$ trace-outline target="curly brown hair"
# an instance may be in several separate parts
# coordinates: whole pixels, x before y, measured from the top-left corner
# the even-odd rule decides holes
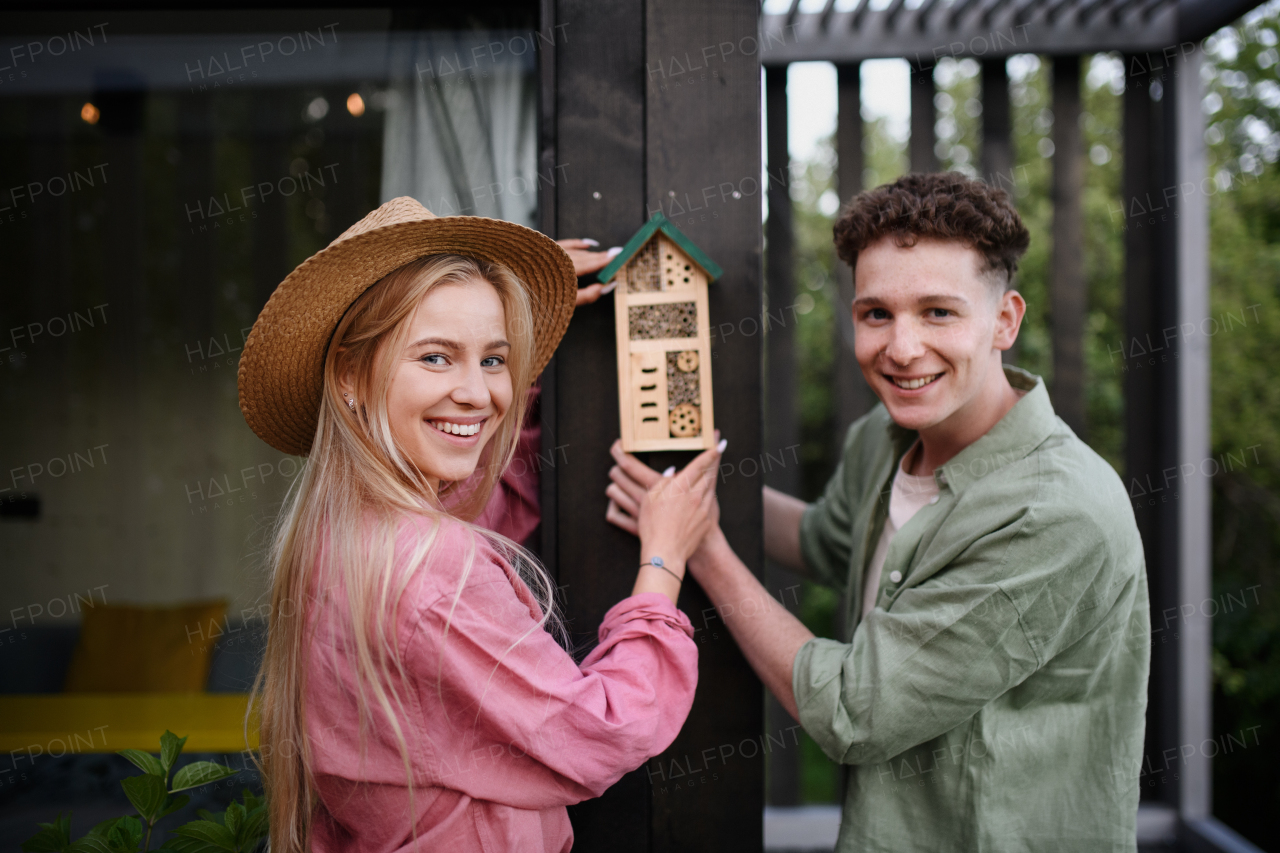
[[[984,272],[1004,271],[1003,286],[1010,286],[1020,258],[1029,245],[1029,234],[1006,192],[956,172],[906,174],[893,182],[858,194],[842,210],[833,229],[835,245],[840,258],[854,268],[860,251],[885,236],[892,236],[899,247],[913,247],[920,238],[959,241],[978,251],[984,257]]]

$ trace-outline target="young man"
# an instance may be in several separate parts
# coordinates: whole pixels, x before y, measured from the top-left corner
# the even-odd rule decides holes
[[[840,465],[820,500],[810,505],[765,488],[765,550],[771,558],[846,593],[848,638],[817,639],[765,591],[715,528],[688,565],[763,681],[846,775],[839,851],[1133,851],[1150,645],[1148,601],[1141,543],[1127,496],[1116,473],[1055,416],[1042,379],[1000,362],[1015,340],[1026,304],[1010,282],[1030,238],[1005,193],[954,173],[908,176],[852,199],[834,229],[839,256],[854,268],[856,358],[881,404],[849,428]],[[608,519],[633,531],[657,474],[615,446]]]

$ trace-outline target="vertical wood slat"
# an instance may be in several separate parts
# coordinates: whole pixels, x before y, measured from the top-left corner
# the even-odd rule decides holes
[[[878,401],[861,372],[854,353],[855,342],[851,306],[855,295],[853,272],[844,262],[837,260],[835,277],[836,303],[834,307],[836,343],[833,373],[836,427],[833,433],[832,453],[839,454],[848,426],[871,409]],[[855,195],[862,190],[864,162],[860,83],[860,64],[837,65],[838,104],[836,138],[837,168],[837,191],[842,204],[848,204]]]
[[[767,351],[765,445],[775,450],[795,444],[800,433],[797,415],[795,336],[794,322],[787,322],[786,308],[795,302],[792,201],[790,195],[790,165],[788,142],[787,66],[773,66],[765,68],[767,163],[769,212],[767,223],[766,283],[768,308],[773,316],[782,315],[784,322],[770,322],[765,339]],[[797,469],[793,466],[771,468],[767,484],[793,495],[797,482]]]
[[[988,185],[1005,190],[1016,204],[1016,182],[1013,157],[1011,119],[1011,106],[1007,68],[1007,58],[982,60],[981,68],[982,137],[980,166],[982,175]],[[1002,359],[1005,364],[1017,364],[1020,346],[1016,340],[1014,346],[1005,352]]]
[[[934,100],[936,89],[932,67],[924,68],[912,65],[910,80],[910,118],[909,167],[911,172],[936,172],[940,168],[935,150],[936,140],[935,132],[936,110]]]
[[[765,67],[766,111],[766,170],[769,189],[769,217],[767,223],[766,284],[770,316],[783,318],[769,323],[765,339],[767,371],[765,389],[765,447],[780,452],[785,464],[769,468],[765,484],[788,494],[798,494],[800,466],[789,463],[785,448],[797,446],[800,433],[796,389],[795,312],[787,309],[795,303],[794,268],[794,245],[788,129],[787,65]],[[799,750],[774,750],[769,760],[768,801],[770,805],[796,805],[799,801]],[[775,697],[769,695],[766,707],[766,730],[773,733],[794,723]],[[765,566],[766,586],[772,589],[785,589],[799,582],[794,574],[771,562]],[[784,604],[794,605],[794,598],[783,597]]]
[[[715,45],[758,36],[758,0],[727,0],[714,4],[692,4],[682,0],[648,0],[645,7],[646,57],[646,189],[650,208],[677,197],[688,212],[671,217],[674,223],[723,267],[724,273],[709,292],[712,323],[732,323],[736,334],[716,338],[712,370],[718,419],[729,445],[723,462],[758,461],[761,448],[761,261],[759,196],[744,193],[737,199],[718,191],[721,186],[761,176],[759,53],[720,58]],[[699,649],[699,688],[690,717],[671,749],[650,766],[669,769],[674,761],[696,767],[726,744],[760,743],[764,703],[761,685],[697,584],[685,583],[680,606],[694,617]],[[713,761],[707,773],[687,776],[681,790],[659,784],[653,792],[651,849],[665,851],[762,850],[764,755]],[[742,469],[718,482],[722,529],[740,558],[757,574],[763,570],[761,480]],[[653,74],[660,61],[669,73],[677,56],[684,75]]]
[[[1157,485],[1162,468],[1176,463],[1178,440],[1176,395],[1178,378],[1172,367],[1161,369],[1133,360],[1134,344],[1159,338],[1161,330],[1177,322],[1176,300],[1163,291],[1163,283],[1174,281],[1170,250],[1176,235],[1134,212],[1160,196],[1160,187],[1168,185],[1167,130],[1163,103],[1152,100],[1146,56],[1124,55],[1125,67],[1130,70],[1123,97],[1123,202],[1125,209],[1125,299],[1124,388],[1125,410],[1125,483],[1132,493],[1145,491],[1148,484]],[[1161,611],[1179,606],[1177,505],[1155,493],[1151,506],[1140,497],[1135,499],[1135,517],[1144,545],[1153,625],[1158,627]],[[1144,762],[1144,766],[1160,767],[1162,751],[1180,745],[1178,641],[1152,643]],[[1141,789],[1142,799],[1178,807],[1180,795],[1178,782],[1154,774]]]
[[[1052,400],[1056,413],[1082,438],[1085,433],[1085,407],[1083,339],[1087,297],[1083,260],[1084,248],[1082,197],[1084,177],[1083,144],[1081,128],[1080,60],[1078,54],[1053,57],[1052,76],[1053,141],[1054,147],[1052,183],[1053,239],[1050,287],[1050,307],[1053,360]]]
[[[604,246],[623,245],[643,223],[645,214],[644,100],[645,18],[642,0],[601,5],[587,0],[555,0],[554,26],[558,27],[554,90],[543,87],[544,110],[548,97],[554,97],[554,164],[560,166],[554,192],[555,235],[593,237]],[[604,491],[612,461],[607,450],[619,434],[615,345],[612,296],[577,310],[553,364],[553,394],[548,397],[542,426],[558,461],[549,485],[553,499],[542,504],[544,523],[554,539],[543,538],[544,560],[555,566],[564,601],[564,611],[577,643],[594,643],[595,631],[609,607],[629,595],[639,560],[636,539],[604,521]],[[629,774],[599,798],[570,807],[577,851],[649,852],[651,787],[644,768]]]
[[[1004,189],[1012,195],[1014,190],[1013,157],[1011,130],[1011,108],[1006,58],[983,60],[981,67],[982,134],[981,165],[982,176],[989,185]]]

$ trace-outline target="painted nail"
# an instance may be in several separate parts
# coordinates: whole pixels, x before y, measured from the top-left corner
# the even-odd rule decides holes
[[[581,238],[582,242],[590,246],[595,247],[599,245],[598,241],[588,238]]]
[[[663,477],[669,477],[673,476],[676,471],[676,467],[673,465],[664,470],[662,474]]]
[[[616,288],[617,284],[617,280],[616,279],[605,285],[601,290],[601,294],[602,296],[612,292]]]
[[[727,446],[727,439],[721,439],[717,446],[717,451],[722,454],[725,450]]]
[[[608,249],[606,253],[611,258],[621,253],[623,249],[619,246],[615,246]]]

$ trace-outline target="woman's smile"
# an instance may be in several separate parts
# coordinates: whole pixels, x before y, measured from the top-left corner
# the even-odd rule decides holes
[[[470,439],[475,439],[483,430],[487,417],[449,417],[451,418],[430,419],[426,421],[439,432],[450,439],[456,439],[461,446],[469,446],[471,442],[465,440]]]

